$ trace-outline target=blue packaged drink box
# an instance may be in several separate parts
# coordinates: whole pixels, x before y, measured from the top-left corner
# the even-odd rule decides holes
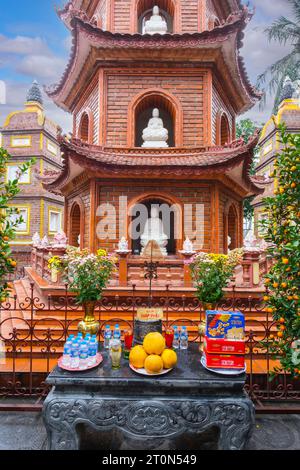
[[[206,314],[206,335],[208,338],[223,339],[233,340],[237,340],[241,341],[245,339],[245,317],[241,312],[207,311]]]

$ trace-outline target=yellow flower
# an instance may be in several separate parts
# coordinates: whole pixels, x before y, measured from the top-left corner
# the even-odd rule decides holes
[[[99,257],[103,257],[107,256],[107,251],[103,249],[99,249],[97,252],[97,256]]]

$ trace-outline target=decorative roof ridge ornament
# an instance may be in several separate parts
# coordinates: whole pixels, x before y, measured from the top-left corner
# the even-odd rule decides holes
[[[42,106],[43,106],[43,100],[42,95],[38,82],[35,80],[34,80],[28,91],[26,99],[27,102],[31,102],[38,103]]]
[[[74,0],[69,0],[71,1],[67,2],[64,8],[60,9],[56,7],[56,12],[59,17],[67,26],[71,26],[72,19],[76,17],[81,19],[82,21],[89,22],[89,19],[86,13],[81,9],[76,8]]]

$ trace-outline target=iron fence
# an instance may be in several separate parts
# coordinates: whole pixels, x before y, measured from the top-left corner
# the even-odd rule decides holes
[[[77,325],[83,316],[82,308],[78,306],[66,287],[64,294],[58,297],[39,298],[36,294],[32,283],[29,293],[20,302],[16,295],[0,306],[0,338],[2,345],[2,356],[0,350],[0,398],[18,398],[34,397],[41,400],[49,392],[44,379],[56,364],[66,338],[77,329]],[[234,286],[227,298],[219,304],[218,309],[226,311],[240,311],[245,314],[246,319],[247,381],[245,389],[258,409],[264,409],[269,403],[291,406],[300,401],[300,387],[298,382],[292,380],[288,374],[279,375],[271,381],[272,371],[275,363],[269,352],[267,339],[278,330],[271,315],[267,312],[263,300],[253,297],[239,298]],[[198,325],[205,318],[201,303],[197,299],[172,292],[167,288],[165,292],[158,294],[154,292],[151,298],[151,307],[162,308],[164,312],[163,329],[175,324],[188,326],[190,341],[201,343],[202,339],[199,335]],[[99,340],[103,342],[103,334],[106,323],[112,325],[119,323],[122,329],[132,327],[138,308],[149,307],[149,298],[140,295],[134,285],[132,291],[117,296],[108,291],[96,308],[96,316],[100,324]]]

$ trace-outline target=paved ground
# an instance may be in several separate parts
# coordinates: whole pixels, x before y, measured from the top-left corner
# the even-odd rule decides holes
[[[0,412],[0,450],[37,450],[46,449],[46,434],[40,413],[9,412]],[[258,415],[257,418],[255,431],[246,448],[252,450],[300,450],[300,415]]]

